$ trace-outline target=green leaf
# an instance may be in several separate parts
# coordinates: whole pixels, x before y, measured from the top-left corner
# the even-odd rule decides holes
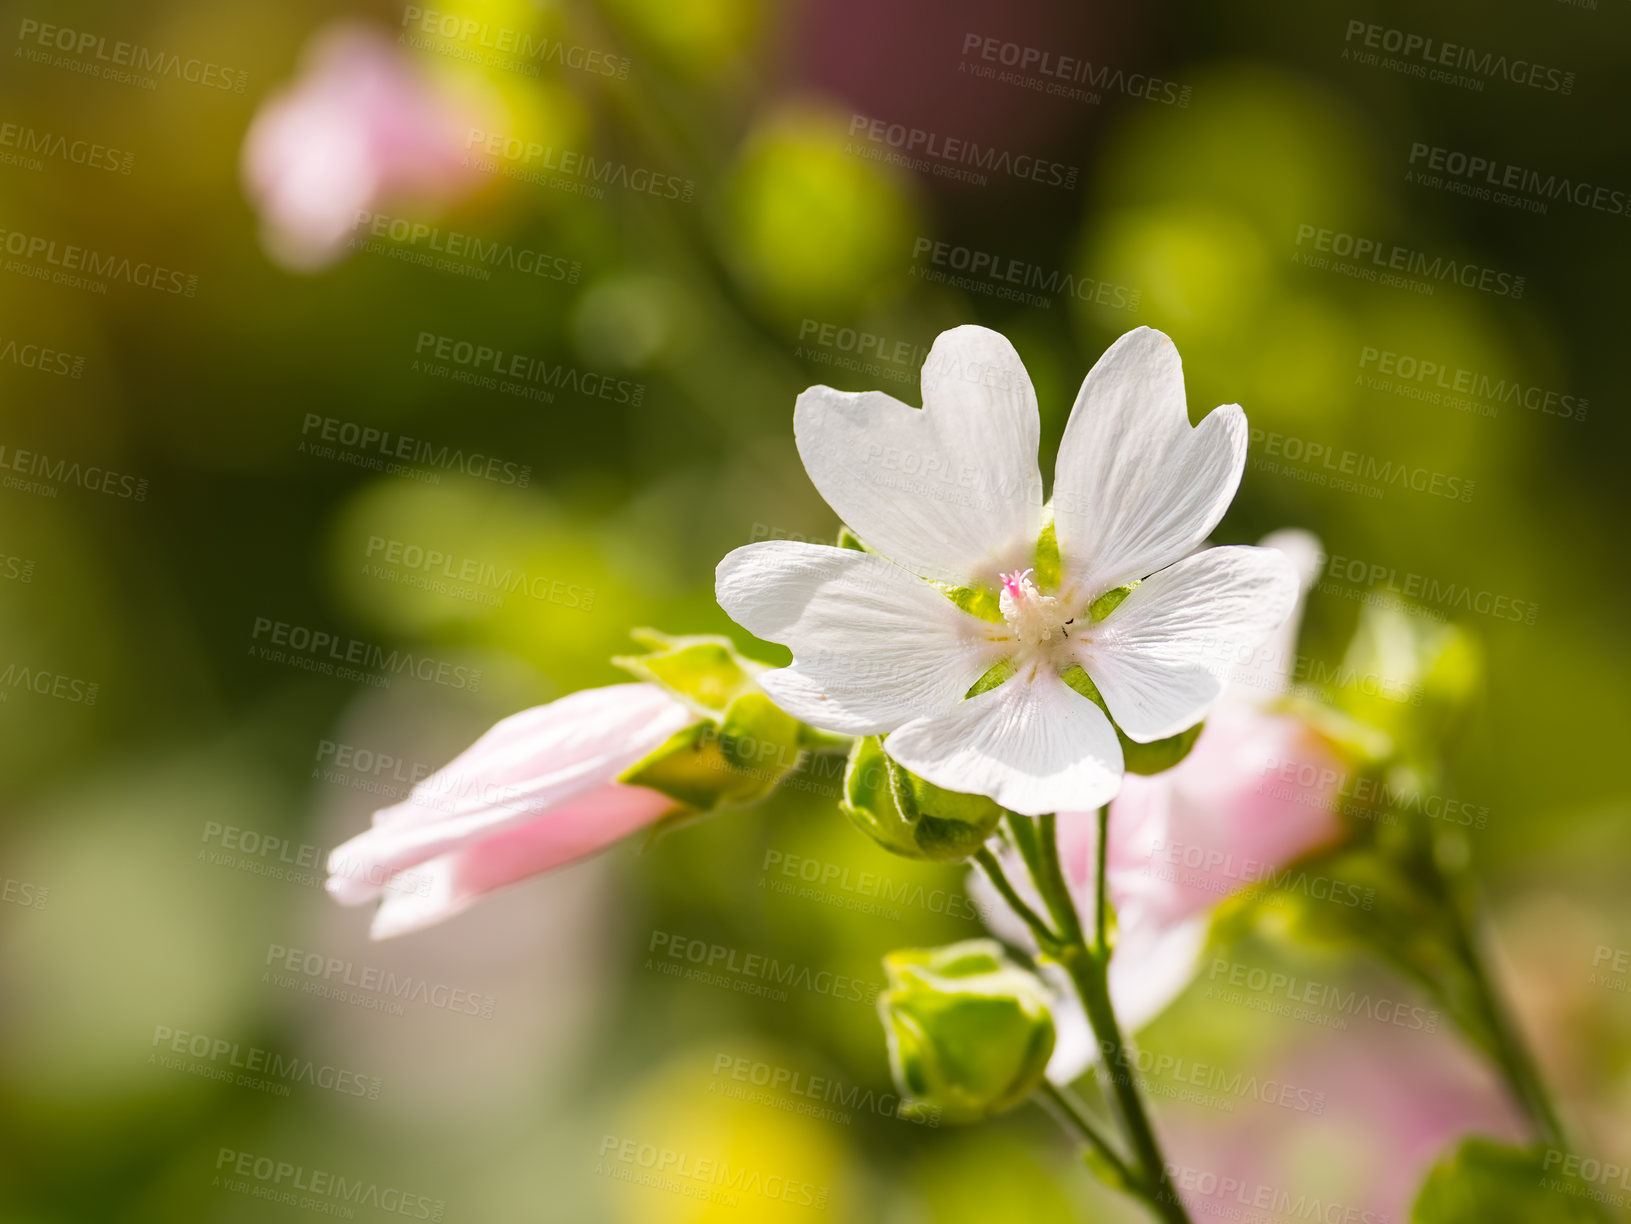
[[[1614,1189],[1582,1180],[1577,1172],[1597,1162],[1585,1162],[1554,1149],[1543,1151],[1510,1147],[1481,1137],[1470,1137],[1433,1167],[1423,1184],[1411,1212],[1411,1224],[1589,1224],[1603,1219],[1586,1200],[1593,1197],[1612,1199]]]

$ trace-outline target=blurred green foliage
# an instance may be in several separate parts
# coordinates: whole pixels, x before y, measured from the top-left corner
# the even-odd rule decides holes
[[[820,1190],[828,1218],[849,1221],[1117,1218],[1037,1110],[964,1134],[853,1104],[891,1091],[877,1016],[839,991],[794,990],[784,1001],[658,971],[649,952],[658,933],[875,989],[884,951],[978,935],[958,869],[886,856],[837,812],[841,780],[812,763],[766,808],[723,815],[489,902],[440,931],[380,949],[308,879],[323,850],[357,831],[402,771],[355,765],[355,748],[435,768],[498,716],[619,675],[608,661],[642,623],[679,633],[736,632],[712,602],[712,566],[730,547],[772,536],[831,540],[838,526],[802,474],[789,429],[794,395],[814,381],[917,399],[916,364],[939,329],[974,320],[1009,333],[1035,377],[1051,456],[1080,378],[1113,337],[1139,323],[1167,329],[1186,358],[1192,412],[1240,401],[1260,460],[1274,434],[1472,481],[1471,502],[1391,487],[1378,499],[1254,462],[1219,538],[1247,542],[1280,525],[1306,525],[1383,587],[1419,576],[1538,605],[1534,623],[1437,606],[1482,641],[1487,682],[1457,743],[1452,786],[1493,813],[1469,849],[1496,902],[1539,894],[1576,917],[1518,945],[1569,969],[1543,1007],[1542,1055],[1595,1146],[1631,1148],[1627,995],[1584,987],[1594,945],[1627,946],[1627,787],[1614,765],[1631,726],[1624,566],[1623,225],[1558,203],[1536,216],[1407,184],[1411,144],[1424,141],[1604,183],[1624,176],[1624,12],[1553,4],[1368,6],[1365,18],[1566,63],[1581,83],[1567,98],[1495,84],[1475,94],[1341,62],[1345,16],[1291,3],[1092,10],[1068,30],[1037,5],[994,16],[1060,55],[1108,55],[1194,87],[1183,109],[1113,93],[1087,106],[957,75],[962,25],[941,8],[617,0],[555,7],[467,0],[445,10],[630,57],[627,80],[547,66],[535,77],[424,54],[424,68],[499,110],[516,134],[675,173],[697,184],[691,205],[616,191],[598,201],[501,179],[434,224],[580,262],[579,279],[455,276],[370,250],[316,276],[285,274],[263,256],[237,171],[247,122],[332,7],[170,1],[141,9],[81,1],[9,8],[4,30],[30,19],[217,60],[248,73],[242,95],[165,81],[152,93],[7,55],[0,118],[136,152],[132,174],[112,176],[61,160],[0,166],[2,228],[162,263],[200,277],[197,298],[174,300],[116,282],[105,295],[6,276],[0,335],[84,358],[78,378],[0,362],[5,447],[102,465],[149,482],[140,502],[63,486],[56,497],[0,489],[3,661],[53,679],[0,691],[5,876],[47,893],[0,916],[0,1220],[17,1223],[283,1219],[298,1209],[217,1186],[223,1151],[258,1153],[445,1199],[447,1219],[673,1220],[812,1219],[812,1204],[764,1193],[735,1202],[628,1181],[623,1140],[750,1168]],[[1074,194],[1002,177],[976,190],[847,153],[851,113],[940,98],[946,131],[1000,107],[1015,149],[1043,145],[1085,172]],[[501,1000],[493,1026],[436,1012],[399,1019],[281,990],[265,978],[270,946],[298,947],[479,989]],[[1445,286],[1421,296],[1294,264],[1300,225],[1362,234],[1526,274],[1521,301]],[[386,1081],[378,1103],[302,1086],[283,1096],[156,1065],[156,1026],[369,1070]],[[519,399],[415,367],[426,333],[561,362],[642,388],[639,397]],[[398,678],[385,690],[257,657],[265,620],[481,670],[477,689]],[[1396,352],[1590,400],[1583,422],[1507,404],[1492,416],[1373,388],[1366,352]],[[466,449],[531,469],[525,488],[440,468],[391,476],[303,450],[314,417]],[[1287,1036],[1254,1013],[1185,1002],[1150,1037],[1234,1067],[1273,1067]],[[923,238],[1138,291],[1138,299],[1056,293],[1043,305],[999,297],[997,280],[937,281]],[[1371,583],[1337,578],[1315,590],[1303,650],[1335,664]],[[518,593],[380,560],[391,542],[543,580]],[[839,94],[833,47],[887,44],[897,70],[864,97]],[[1157,1118],[1216,1129],[1234,1121],[1158,1101]]]

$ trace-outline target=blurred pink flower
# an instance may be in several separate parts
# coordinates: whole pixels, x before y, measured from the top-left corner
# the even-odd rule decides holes
[[[654,684],[631,683],[581,691],[502,720],[447,766],[417,783],[404,801],[374,813],[373,827],[336,848],[329,857],[327,891],[344,905],[361,905],[384,896],[370,931],[377,940],[413,931],[455,915],[489,892],[595,853],[678,806],[672,798],[653,790],[616,781],[619,774],[698,718],[689,708]]]
[[[396,200],[448,202],[471,187],[474,174],[463,165],[462,134],[468,126],[455,105],[439,93],[387,36],[367,25],[342,22],[317,33],[305,49],[300,78],[265,100],[247,132],[240,161],[246,190],[261,215],[264,246],[277,261],[301,271],[322,267],[338,258],[360,214]]]
[[[1205,913],[1236,892],[1272,881],[1274,874],[1309,851],[1334,842],[1343,832],[1335,801],[1344,774],[1343,763],[1327,741],[1298,716],[1275,706],[1289,688],[1303,598],[1268,644],[1237,671],[1215,705],[1191,753],[1173,769],[1152,776],[1129,774],[1111,806],[1107,878],[1119,920],[1124,926],[1164,928]],[[1287,531],[1268,536],[1261,544],[1289,555],[1299,572],[1303,597],[1318,574],[1319,543],[1306,533]],[[1061,830],[1086,829],[1083,854],[1092,853],[1093,814],[1060,814]]]

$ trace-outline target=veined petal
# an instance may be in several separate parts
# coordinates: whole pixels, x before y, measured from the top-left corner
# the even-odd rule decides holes
[[[1137,586],[1107,618],[1071,638],[1073,653],[1096,684],[1116,722],[1131,739],[1144,744],[1176,734],[1200,720],[1232,671],[1289,616],[1297,597],[1297,575],[1291,560],[1277,550],[1244,546],[1207,549],[1161,571]]]
[[[945,713],[908,722],[884,741],[884,749],[897,762],[939,786],[956,791],[987,795],[1008,810],[1031,816],[1067,809],[1094,808],[1108,801],[1120,785],[1124,762],[1116,734],[1100,708],[1065,684],[1051,669],[1033,662],[996,688],[959,703]]]
[[[999,629],[964,612],[930,584],[875,554],[792,541],[766,541],[737,548],[718,564],[716,590],[718,602],[733,619],[758,637],[790,647],[795,654],[792,666],[759,674],[757,680],[771,698],[790,715],[819,728],[846,734],[880,734],[919,716],[948,710],[1012,647],[989,639]]]
[[[1192,429],[1188,417],[1181,364],[1176,347],[1166,335],[1147,327],[1124,334],[1106,351],[1084,380],[1065,430],[1057,460],[1053,509],[1067,595],[1084,604],[1113,588],[1163,569],[1192,551],[1222,518],[1239,484],[1247,452],[1247,420],[1237,404],[1218,408]]]
[[[371,925],[372,938],[383,939],[415,931],[456,915],[487,894],[530,877],[575,862],[648,825],[674,805],[672,799],[648,788],[613,783],[565,804],[532,821],[422,862],[392,879]]]
[[[799,396],[794,419],[798,450],[813,484],[832,508],[867,544],[915,574],[956,585],[994,584],[997,573],[1030,564],[1041,526],[1042,482],[1038,466],[1039,416],[1032,384],[1013,346],[999,332],[965,325],[939,335],[920,373],[924,409],[914,409],[881,392],[846,393],[818,385]]]

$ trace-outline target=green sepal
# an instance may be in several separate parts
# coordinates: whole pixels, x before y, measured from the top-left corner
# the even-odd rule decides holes
[[[1177,765],[1187,756],[1201,733],[1204,723],[1199,723],[1173,736],[1149,743],[1140,743],[1127,736],[1115,722],[1101,694],[1084,668],[1078,663],[1062,673],[1061,678],[1068,686],[1100,707],[1110,721],[1120,743],[1127,772],[1144,775],[1161,773]]]
[[[842,808],[855,824],[886,850],[905,857],[933,861],[955,861],[972,856],[995,830],[1005,811],[988,797],[946,790],[916,776],[887,757],[877,736],[857,738],[847,763]]]
[[[963,696],[966,700],[999,686],[1014,675],[1017,668],[1012,658],[999,661],[978,679]]]
[[[1476,1136],[1465,1139],[1451,1154],[1440,1159],[1429,1172],[1411,1209],[1410,1224],[1532,1224],[1538,1220],[1553,1224],[1586,1224],[1606,1218],[1594,1209],[1591,1198],[1613,1194],[1613,1190],[1593,1186],[1565,1173],[1568,1156],[1559,1150],[1519,1149]]]
[[[678,732],[619,776],[618,781],[658,791],[690,810],[686,820],[696,814],[753,803],[767,796],[788,772],[797,767],[801,756],[800,724],[756,690],[736,698],[719,723],[704,720]]]
[[[943,594],[962,610],[979,619],[996,624],[1002,624],[1006,621],[1001,610],[999,593],[992,589],[980,586],[951,587],[937,583]]]
[[[878,1000],[878,1010],[887,1036],[892,1074],[913,1115],[938,1110],[940,1118],[954,1123],[973,1122],[1016,1107],[1041,1085],[1056,1041],[1047,988],[1036,976],[1008,959],[1000,944],[984,938],[935,949],[902,949],[883,958],[889,984]]]
[[[766,667],[739,654],[729,638],[710,635],[670,636],[648,627],[630,632],[637,643],[648,648],[646,655],[613,657],[612,662],[640,679],[657,683],[705,717],[717,719],[743,694],[757,691],[755,676]]]
[[[1057,592],[1062,582],[1062,563],[1057,540],[1056,528],[1050,504],[1045,510],[1045,520],[1038,540],[1033,570],[1033,578],[1038,588],[1045,592]]]
[[[1139,583],[1135,582],[1111,589],[1098,597],[1088,606],[1088,617],[1095,622],[1103,621],[1122,603]]]
[[[873,552],[847,525],[841,525],[835,546],[841,549],[863,552]]]

